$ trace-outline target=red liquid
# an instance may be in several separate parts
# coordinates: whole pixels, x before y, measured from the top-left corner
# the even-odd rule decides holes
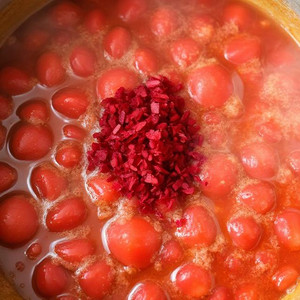
[[[39,299],[43,294],[48,300],[70,295],[85,300],[88,295],[106,299],[134,299],[135,294],[162,297],[167,294],[170,299],[186,299],[191,296],[213,299],[219,294],[225,299],[241,299],[241,294],[258,295],[258,299],[279,299],[289,287],[294,285],[300,271],[300,212],[299,190],[300,184],[297,152],[300,148],[299,64],[300,53],[294,42],[271,21],[246,5],[215,1],[190,1],[188,5],[183,1],[106,1],[98,4],[94,1],[76,1],[58,6],[54,3],[31,18],[14,34],[0,50],[0,67],[15,66],[25,71],[31,79],[17,87],[3,88],[0,83],[0,94],[6,92],[12,94],[14,109],[12,114],[2,122],[8,133],[5,144],[0,153],[0,160],[15,168],[18,174],[16,183],[0,194],[4,198],[11,192],[29,193],[33,196],[30,202],[38,212],[39,226],[37,233],[25,244],[11,248],[0,245],[0,264],[7,278],[11,279],[24,299]],[[186,100],[186,106],[200,125],[204,141],[201,151],[207,157],[200,175],[203,182],[192,196],[168,213],[165,221],[159,221],[153,216],[143,216],[142,226],[111,225],[125,218],[130,220],[139,213],[133,200],[123,199],[108,186],[101,187],[101,181],[90,181],[97,173],[87,174],[86,153],[92,142],[92,133],[98,131],[99,99],[113,94],[120,85],[130,88],[145,81],[148,75],[162,74],[185,85],[182,95]],[[50,113],[49,121],[43,105],[42,114],[23,111],[23,122],[41,126],[46,123],[53,133],[52,147],[41,159],[30,161],[16,160],[9,147],[12,129],[19,121],[18,107],[29,100],[38,100],[45,103]],[[67,220],[67,227],[47,227],[46,217],[49,210],[70,197],[81,197],[88,212]],[[40,165],[48,169],[49,165],[67,180],[53,194],[32,188],[30,178],[32,170]],[[34,268],[46,258],[59,266],[55,271],[61,279],[61,285],[35,280]],[[77,250],[69,257],[80,257],[79,263],[55,253],[55,245],[63,241],[89,238],[86,252]],[[53,94],[67,87],[81,89],[88,101],[60,99],[52,105]],[[37,62],[40,55],[47,51],[55,52],[61,61],[48,65],[47,61]],[[76,145],[80,152],[69,151],[56,155],[56,149],[64,149],[65,145]],[[26,257],[26,250],[34,243],[39,243],[33,254]],[[195,267],[190,280],[184,281],[184,273]],[[103,277],[103,285],[100,289],[92,276]],[[113,245],[105,236],[113,231]],[[140,256],[142,251],[147,252],[146,263]],[[23,95],[22,92],[33,84],[33,89]],[[118,231],[124,235],[118,246]],[[0,115],[10,115],[10,107],[4,105],[8,111]],[[45,71],[55,66],[51,76]],[[149,242],[142,230],[149,233]],[[81,253],[87,254],[81,261]],[[118,25],[127,29],[120,31]]]

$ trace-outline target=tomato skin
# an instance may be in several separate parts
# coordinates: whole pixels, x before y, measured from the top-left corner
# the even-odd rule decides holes
[[[85,221],[87,214],[87,209],[85,204],[82,199],[77,197],[68,198],[60,202],[55,206],[51,209],[49,211],[46,218],[46,224],[48,228],[51,232],[60,232],[70,230],[80,225]]]
[[[72,51],[70,57],[70,64],[72,69],[74,73],[75,74],[82,77],[87,77],[93,74],[95,70],[96,62],[96,56],[93,51],[88,48],[84,46],[76,46]]]
[[[291,251],[296,251],[300,250],[300,210],[291,208],[287,208],[280,213],[276,218],[274,224],[274,230],[280,243]]]
[[[295,284],[299,276],[299,272],[295,269],[295,267],[289,265],[285,265],[277,270],[278,271],[272,276],[272,280],[277,290],[282,292],[289,288],[290,287]]]
[[[75,144],[71,144],[61,145],[56,152],[55,157],[57,163],[61,166],[68,169],[74,168],[80,165],[82,158],[82,152],[79,146],[80,145]]]
[[[185,68],[189,66],[194,62],[196,61],[200,53],[198,45],[192,38],[182,38],[175,41],[171,44],[171,57],[177,66]]]
[[[142,73],[149,75],[149,74],[157,72],[159,68],[159,63],[156,57],[154,52],[152,50],[145,48],[140,48],[138,49],[137,49],[134,55],[134,67],[139,71]]]
[[[199,176],[201,181],[201,189],[205,195],[213,199],[225,196],[231,192],[236,183],[237,179],[237,168],[235,162],[231,160],[230,156],[222,153],[216,153],[207,159],[203,166]]]
[[[15,169],[6,163],[2,162],[0,162],[0,193],[1,193],[7,190],[13,186],[16,183],[18,176],[16,169]]]
[[[113,187],[111,183],[106,180],[105,178],[96,176],[91,179],[88,183],[88,187],[93,194],[95,194],[97,201],[104,202],[108,204],[112,203],[119,199],[120,195]]]
[[[232,3],[227,5],[224,9],[223,16],[223,22],[226,23],[232,23],[236,25],[240,30],[244,30],[250,27],[252,23],[253,17],[251,11],[243,5],[238,3]]]
[[[95,34],[103,30],[106,24],[106,18],[104,14],[101,10],[97,9],[93,9],[87,13],[85,19],[84,24],[89,33]]]
[[[157,284],[153,282],[147,281],[146,282],[140,283],[139,283],[133,288],[128,297],[128,300],[156,300],[154,299],[161,300],[167,300],[169,299],[163,289]]]
[[[26,250],[26,254],[27,258],[31,260],[35,260],[42,252],[42,246],[38,243],[34,243],[32,244],[31,244],[29,248]]]
[[[235,295],[234,300],[259,300],[259,296],[256,287],[250,284],[245,284],[241,286],[240,286],[235,293]]]
[[[63,127],[63,133],[65,137],[78,140],[81,141],[85,138],[86,134],[86,131],[82,128],[75,125],[71,125],[71,124]]]
[[[295,174],[299,176],[300,174],[300,152],[299,150],[295,150],[288,155],[287,160],[288,163],[291,169]]]
[[[237,200],[245,204],[249,207],[255,210],[257,213],[264,214],[268,213],[275,206],[276,200],[276,194],[274,189],[272,185],[266,182],[257,182],[259,183],[250,184],[246,185],[239,193],[237,197]]]
[[[102,299],[110,290],[112,286],[114,280],[114,276],[112,268],[103,261],[98,261],[93,264],[89,266],[80,274],[79,279],[79,284],[83,291],[90,297],[94,299]]]
[[[1,123],[0,125],[0,151],[3,147],[5,142],[7,130]]]
[[[159,38],[163,38],[168,36],[174,32],[177,29],[178,25],[178,17],[174,11],[170,9],[166,8],[160,8],[155,11],[150,20],[150,26],[151,30],[155,36],[156,35]]]
[[[67,27],[72,27],[76,25],[80,22],[82,16],[82,12],[79,6],[70,1],[61,1],[53,7],[50,13],[50,17],[53,23],[58,27],[64,28]]]
[[[16,112],[20,119],[27,122],[35,125],[47,123],[50,117],[49,109],[48,108],[45,102],[44,102],[40,100],[32,100],[24,103],[18,108],[17,112]]]
[[[55,110],[67,117],[73,119],[77,119],[81,117],[85,113],[87,109],[89,104],[89,100],[86,94],[83,90],[76,88],[71,87],[67,87],[60,90],[52,96],[52,104]]]
[[[165,243],[161,253],[160,254],[161,259],[163,263],[170,264],[172,264],[180,262],[183,258],[184,254],[183,255],[183,250],[180,245],[176,240],[169,240],[169,241]]]
[[[57,199],[64,191],[68,187],[68,183],[65,177],[60,174],[59,171],[54,168],[48,168],[43,166],[39,166],[32,170],[30,181],[32,188],[36,195],[41,198],[49,201],[53,201]]]
[[[254,142],[247,145],[242,148],[240,152],[241,161],[245,170],[248,175],[254,178],[261,179],[267,179],[271,178],[277,174],[279,162],[277,152],[273,148],[267,144],[262,142],[258,143]]]
[[[131,36],[130,32],[126,29],[122,27],[119,26],[114,28],[109,32],[107,34],[104,38],[103,41],[103,45],[104,49],[112,58],[119,59],[128,51],[131,43]]]
[[[94,254],[95,250],[95,245],[88,239],[75,239],[71,240],[64,241],[55,245],[55,251],[58,255],[60,257],[66,261],[72,263],[78,263],[88,256]]]
[[[147,1],[145,0],[119,0],[117,4],[117,13],[120,19],[125,22],[128,23],[132,23],[138,20],[145,12],[147,8]]]
[[[36,68],[36,72],[38,80],[40,81],[42,85],[44,85],[48,87],[52,87],[57,85],[63,82],[65,78],[65,70],[62,64],[62,61],[60,56],[54,52],[46,52],[40,56],[37,61]]]
[[[117,88],[123,87],[126,89],[133,89],[138,83],[138,79],[136,75],[136,74],[129,70],[124,68],[114,68],[107,71],[101,76],[99,78],[97,82],[96,88],[97,96],[102,99],[106,99],[105,98],[114,96],[116,91],[119,89]]]
[[[231,63],[235,65],[239,65],[245,63],[246,63],[254,59],[259,59],[261,55],[261,43],[259,39],[255,37],[249,36],[238,36],[231,39],[225,44],[224,55],[225,59]]]
[[[13,110],[13,106],[12,99],[8,97],[6,97],[0,94],[0,120],[5,120],[7,118],[12,114]]]
[[[44,297],[51,297],[56,296],[62,293],[66,288],[68,284],[68,275],[66,270],[61,266],[53,263],[50,258],[45,258],[40,264],[36,266],[33,276],[33,285],[36,290],[38,294]]]
[[[210,272],[197,265],[193,263],[189,263],[181,267],[180,267],[176,275],[175,282],[176,286],[180,289],[182,293],[186,296],[198,298],[208,295],[211,290],[213,286],[213,280],[212,276]]]
[[[234,245],[244,250],[251,250],[255,248],[258,244],[261,238],[262,232],[261,228],[255,221],[252,217],[239,217],[230,220],[227,224],[227,229],[230,236],[232,240]]]
[[[213,292],[213,293],[209,298],[209,300],[228,300],[232,299],[228,289],[225,287],[217,287]]]
[[[7,196],[0,204],[0,239],[1,243],[10,247],[14,247],[23,244],[27,242],[34,236],[38,229],[39,225],[37,212],[33,206],[29,201],[27,197],[21,194],[17,194],[15,195]]]
[[[0,69],[0,91],[4,92],[6,94],[14,96],[15,95],[19,95],[27,92],[31,90],[32,89],[32,85],[30,76],[24,71],[18,68],[10,66]]]
[[[17,159],[22,160],[26,160],[31,161],[40,159],[44,157],[51,149],[53,145],[53,134],[49,127],[40,125],[35,125],[27,123],[20,123],[15,126],[12,132],[11,138],[9,142],[10,150],[13,156]]]
[[[205,108],[215,108],[223,106],[232,94],[233,92],[233,86],[230,74],[221,66],[217,64],[212,64],[193,70],[188,76],[187,83],[188,91],[192,99],[193,99],[198,103]]]
[[[183,217],[185,221],[184,226],[177,228],[176,233],[175,233],[179,239],[181,239],[184,244],[189,247],[205,246],[209,246],[214,243],[217,235],[217,227],[214,220],[205,208],[201,206],[189,206],[185,211]]]
[[[150,265],[153,257],[158,251],[161,245],[161,239],[160,235],[149,222],[140,217],[133,217],[133,218],[122,223],[116,221],[110,224],[106,231],[107,244],[113,256],[118,260],[125,265],[143,269]]]

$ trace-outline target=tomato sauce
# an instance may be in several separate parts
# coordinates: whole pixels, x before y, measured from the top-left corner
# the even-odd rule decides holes
[[[209,0],[175,1],[122,0],[88,1],[55,1],[27,20],[0,48],[0,267],[24,299],[119,299],[139,300],[188,299],[251,299],[280,299],[297,284],[300,270],[300,140],[299,71],[300,51],[294,41],[271,20],[243,2]],[[118,88],[132,89],[146,82],[149,76],[164,75],[175,84],[184,84],[180,94],[185,100],[186,109],[198,123],[203,142],[199,150],[205,158],[193,193],[180,200],[160,218],[153,214],[140,214],[136,199],[128,199],[118,192],[106,174],[88,170],[87,153],[94,141],[93,134],[101,129],[98,124],[104,98],[113,97]]]

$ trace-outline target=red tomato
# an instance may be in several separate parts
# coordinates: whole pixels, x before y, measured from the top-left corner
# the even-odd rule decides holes
[[[187,85],[190,96],[198,103],[206,108],[214,108],[223,106],[232,94],[233,92],[233,86],[230,74],[222,66],[215,64],[202,67],[195,70],[190,73],[187,79]]]
[[[165,300],[169,299],[163,289],[157,284],[153,282],[148,281],[148,282],[139,283],[133,288],[128,297],[128,300]]]
[[[72,168],[77,167],[80,163],[82,159],[82,152],[78,145],[74,144],[68,144],[64,145],[61,145],[56,152],[55,157],[57,163],[63,167],[68,168]]]
[[[175,63],[176,64],[180,67],[181,67],[185,68],[189,66],[198,59],[200,53],[198,45],[192,38],[186,37],[187,38],[182,38],[175,41],[171,44],[171,48],[170,49],[172,58]]]
[[[22,70],[18,68],[10,66],[9,67],[5,67],[1,69],[0,70],[0,91],[4,92],[5,94],[12,95],[17,95],[25,93],[31,90],[32,89],[32,85],[31,80],[28,74]]]
[[[147,1],[145,0],[118,0],[117,7],[117,13],[119,17],[122,21],[130,23],[136,21],[144,15],[146,11],[147,7]]]
[[[81,141],[85,138],[86,134],[86,131],[82,128],[75,125],[67,125],[63,127],[63,133],[65,137],[78,140]]]
[[[276,265],[277,261],[275,252],[271,250],[260,250],[256,252],[255,257],[255,263],[258,267],[266,269],[267,268],[271,268]]]
[[[278,239],[281,244],[287,248],[292,251],[296,251],[300,250],[300,210],[297,209],[287,208],[276,217],[274,224],[274,229]]]
[[[237,180],[237,167],[235,162],[231,160],[230,156],[222,153],[217,153],[208,158],[205,162],[200,173],[200,178],[202,182],[201,189],[205,195],[213,198],[217,198],[225,196],[230,193],[234,186]]]
[[[96,56],[93,51],[88,48],[84,46],[78,46],[74,48],[73,49],[70,56],[70,64],[74,74],[82,77],[86,77],[91,75],[94,73],[96,64]]]
[[[280,127],[275,123],[273,121],[269,121],[261,124],[257,126],[257,131],[259,135],[263,137],[264,141],[268,143],[279,143],[282,139],[282,135]]]
[[[241,286],[236,290],[234,300],[259,300],[258,292],[255,286],[254,286],[250,284],[245,284]]]
[[[7,132],[6,128],[2,125],[0,123],[0,151],[3,147],[5,142],[6,136],[6,132]]]
[[[246,185],[239,193],[237,197],[237,200],[244,203],[249,207],[255,210],[257,213],[264,214],[270,211],[274,206],[276,202],[276,194],[274,189],[272,185],[266,182],[255,183]]]
[[[22,40],[23,46],[26,50],[34,52],[38,51],[43,47],[44,47],[48,40],[49,40],[50,34],[49,32],[41,28],[35,28],[33,27],[28,29],[22,37]]]
[[[251,36],[241,35],[243,36],[237,36],[227,41],[224,48],[224,56],[226,60],[233,64],[238,65],[249,62],[254,59],[259,59],[261,55],[261,41],[257,37]]]
[[[55,299],[60,300],[78,300],[78,298],[74,296],[66,295],[68,296],[60,296],[57,298]]]
[[[130,32],[126,29],[122,27],[116,27],[107,33],[103,40],[103,46],[105,51],[112,57],[116,59],[120,59],[129,49],[131,42],[131,36]]]
[[[240,30],[244,30],[250,27],[253,21],[253,18],[252,13],[245,5],[237,3],[230,3],[224,8],[223,17],[224,24],[225,23],[232,23],[236,25]]]
[[[145,268],[150,265],[153,257],[160,248],[161,244],[161,239],[160,235],[149,222],[140,217],[133,217],[132,219],[123,221],[117,220],[109,225],[106,235],[108,246],[113,256],[123,264],[139,268]]]
[[[101,10],[97,9],[93,9],[86,14],[84,24],[86,28],[90,33],[95,34],[103,30],[106,24],[106,19],[105,15]]]
[[[65,70],[62,64],[62,63],[61,59],[59,55],[53,52],[46,52],[40,56],[37,61],[36,67],[36,71],[37,77],[41,84],[48,86],[46,87],[51,87],[59,84],[63,82],[65,78]]]
[[[85,221],[87,214],[87,209],[85,204],[81,198],[75,197],[71,197],[73,198],[68,198],[59,203],[55,206],[49,210],[46,219],[46,224],[49,230],[53,232],[60,232],[72,229],[80,225]]]
[[[213,292],[213,294],[207,299],[212,300],[228,300],[232,299],[228,290],[226,287],[217,287]]]
[[[9,189],[16,183],[18,176],[16,169],[15,169],[6,163],[2,162],[0,162],[0,193],[1,193]]]
[[[97,262],[87,267],[80,275],[79,280],[79,284],[83,291],[90,297],[94,299],[102,299],[106,295],[107,295],[112,287],[114,278],[113,272],[112,268],[103,261],[97,261]]]
[[[67,272],[63,267],[52,262],[49,257],[40,262],[36,267],[34,271],[33,278],[33,285],[36,290],[38,294],[44,297],[52,297],[60,294],[66,290],[68,283],[68,276]]]
[[[0,204],[0,241],[5,244],[9,246],[15,246],[26,243],[34,236],[37,231],[38,227],[38,217],[35,209],[25,196],[21,194],[9,196],[2,200]]]
[[[205,296],[209,294],[213,286],[213,278],[210,272],[197,265],[193,263],[188,263],[180,268],[176,274],[175,284],[179,289],[185,296],[199,298]]]
[[[68,183],[65,177],[60,174],[59,171],[52,167],[39,166],[32,170],[30,181],[32,189],[38,197],[51,201],[55,200],[67,189]]]
[[[13,106],[12,99],[8,97],[6,97],[0,94],[0,120],[3,120],[7,118],[12,114],[13,110]]]
[[[181,261],[183,257],[183,251],[180,245],[177,241],[173,240],[170,240],[164,244],[162,251],[160,254],[161,259],[163,263],[174,264],[172,263],[177,263]]]
[[[32,244],[31,244],[29,248],[26,250],[26,254],[27,258],[31,260],[35,260],[42,252],[42,246],[38,243],[34,243]]]
[[[217,234],[217,227],[214,220],[205,208],[201,206],[189,206],[185,211],[183,217],[185,221],[184,225],[176,229],[176,235],[182,240],[185,245],[189,247],[202,246],[207,246],[211,245],[215,241]]]
[[[83,90],[76,88],[71,87],[67,87],[60,90],[52,96],[52,104],[55,110],[67,117],[73,119],[77,119],[86,112],[89,105],[89,100],[86,94]]]
[[[227,224],[227,229],[230,236],[234,245],[244,250],[251,250],[257,246],[261,238],[262,234],[262,229],[259,224],[257,224],[255,220],[251,217],[238,217],[230,220]]]
[[[48,122],[50,115],[49,110],[45,102],[44,102],[40,100],[32,100],[24,103],[20,106],[19,107],[17,111],[17,114],[21,120],[28,122],[35,125],[39,124],[43,124],[47,122]]]
[[[113,187],[111,182],[107,182],[106,178],[105,178],[97,176],[88,181],[88,188],[92,194],[97,200],[98,201],[108,203],[112,203],[119,199],[120,195]]]
[[[42,158],[49,152],[52,147],[53,143],[53,136],[52,132],[48,127],[40,125],[34,125],[26,123],[21,123],[16,126],[12,132],[10,143],[10,150],[12,154],[16,159],[23,160],[37,160]]]
[[[226,267],[227,267],[230,272],[234,274],[235,273],[240,273],[242,269],[244,263],[242,259],[233,253],[231,253],[231,254],[227,256],[224,262]]]
[[[277,174],[279,162],[277,152],[271,147],[265,143],[259,143],[255,142],[242,147],[240,154],[243,166],[245,170],[248,175],[254,178],[261,179],[266,179],[271,178]]]
[[[300,175],[300,150],[297,150],[292,152],[288,155],[287,160],[288,162],[290,167],[295,174]]]
[[[121,87],[123,87],[126,89],[133,89],[138,83],[138,79],[136,75],[136,74],[129,70],[124,68],[114,68],[107,71],[103,74],[100,77],[97,82],[97,87],[96,85],[97,92],[97,96],[102,99],[114,96],[115,92]]]
[[[212,38],[214,34],[215,30],[215,20],[211,17],[207,15],[198,15],[200,16],[193,17],[190,22],[189,30],[191,34],[192,37],[196,40],[204,44],[208,43]]]
[[[61,1],[53,7],[50,13],[50,17],[52,21],[56,26],[61,27],[63,28],[68,27],[72,28],[80,22],[82,16],[82,12],[80,7],[70,1]]]
[[[88,256],[93,255],[95,251],[95,245],[89,239],[83,238],[81,239],[77,239],[65,241],[55,245],[55,251],[58,255],[60,257],[66,261],[72,263],[78,263]]]
[[[285,265],[277,270],[277,272],[272,276],[272,280],[274,284],[277,289],[278,290],[282,292],[287,290],[290,287],[296,284],[296,282],[299,276],[299,274],[295,267],[289,265]]]
[[[174,11],[170,9],[166,8],[158,8],[151,17],[150,22],[150,27],[152,32],[159,38],[167,37],[174,32],[177,28],[179,24],[178,23],[178,17]]]
[[[157,58],[155,54],[152,50],[145,48],[141,48],[137,49],[134,55],[134,65],[136,69],[142,73],[149,75],[157,72],[159,68],[159,63]]]

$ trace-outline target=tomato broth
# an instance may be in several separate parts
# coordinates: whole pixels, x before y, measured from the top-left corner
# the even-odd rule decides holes
[[[0,264],[5,275],[24,299],[130,299],[206,299],[215,300],[238,299],[280,299],[297,285],[300,269],[300,134],[299,104],[300,90],[300,52],[293,40],[274,22],[243,2],[212,0],[172,1],[124,0],[55,1],[28,19],[0,48],[0,181]],[[110,165],[105,172],[96,166],[89,170],[89,154],[102,129],[98,122],[109,107],[107,98],[114,97],[124,89],[122,96],[128,100],[137,86],[160,88],[166,79],[171,90],[182,85],[168,99],[185,99],[184,111],[190,111],[191,122],[195,120],[201,142],[195,149],[201,162],[200,170],[191,187],[185,189],[168,209],[157,201],[154,211],[141,211],[139,197],[141,190],[128,197],[115,187],[119,176]],[[159,104],[151,107],[153,114],[162,114]],[[117,136],[121,122],[111,131]],[[145,185],[156,181],[147,177]],[[155,164],[157,159],[146,157]]]

